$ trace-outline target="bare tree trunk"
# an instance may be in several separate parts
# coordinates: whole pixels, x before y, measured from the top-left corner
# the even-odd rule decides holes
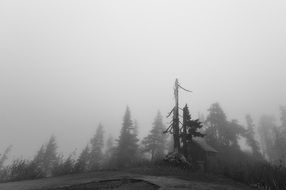
[[[178,90],[179,86],[178,79],[176,79],[175,83],[174,92],[175,100],[175,104],[173,116],[173,129],[174,145],[174,150],[177,154],[180,150],[180,145],[179,128],[179,103]]]

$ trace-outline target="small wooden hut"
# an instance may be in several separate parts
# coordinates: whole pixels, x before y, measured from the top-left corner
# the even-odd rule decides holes
[[[189,155],[187,159],[192,163],[194,163],[198,165],[202,170],[207,171],[209,165],[211,160],[215,157],[218,152],[217,150],[216,150],[206,142],[203,138],[197,137],[192,139],[193,142],[188,144],[188,155]]]

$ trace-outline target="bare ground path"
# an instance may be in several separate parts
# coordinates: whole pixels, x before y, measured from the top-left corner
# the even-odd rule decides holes
[[[155,176],[139,174],[127,172],[117,171],[101,171],[97,172],[69,175],[65,176],[48,178],[35,180],[30,180],[15,182],[4,183],[0,184],[0,190],[43,190],[50,189],[48,190],[56,189],[60,189],[57,187],[70,187],[77,184],[81,184],[96,183],[101,182],[106,180],[125,179],[136,179],[146,181],[155,185],[157,185],[159,190],[242,190],[250,190],[250,188],[242,184],[227,182],[228,183],[220,182],[211,182],[201,181],[189,179],[179,179],[173,176]],[[130,186],[129,188],[125,187],[126,188],[117,188],[119,189],[134,189]],[[75,188],[71,189],[74,190]]]

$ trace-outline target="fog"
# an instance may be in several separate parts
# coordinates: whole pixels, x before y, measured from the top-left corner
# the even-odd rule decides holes
[[[192,93],[180,92],[180,104],[187,102],[194,117],[200,113],[207,114],[208,107],[215,102],[219,102],[229,118],[237,119],[244,124],[244,115],[250,113],[257,122],[260,115],[265,113],[278,115],[280,105],[286,105],[285,73],[286,69],[286,24],[285,1],[268,0],[214,1],[209,0],[197,1],[136,1],[132,0],[114,1],[73,1],[69,0],[57,1],[2,1],[0,5],[0,153],[11,143],[13,147],[10,158],[32,158],[41,145],[46,142],[52,133],[56,136],[60,151],[68,153],[76,149],[82,149],[94,133],[100,121],[104,127],[106,135],[111,134],[117,139],[126,105],[130,107],[132,118],[137,120],[139,127],[139,137],[146,135],[158,110],[165,116],[170,111],[174,104],[173,91],[174,80],[178,78],[183,87],[193,91]]]

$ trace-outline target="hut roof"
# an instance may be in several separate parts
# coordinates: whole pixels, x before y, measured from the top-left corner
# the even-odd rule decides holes
[[[193,138],[193,142],[197,144],[197,145],[205,151],[208,152],[212,152],[217,153],[218,151],[216,150],[211,146],[202,138],[196,137],[197,138]]]

